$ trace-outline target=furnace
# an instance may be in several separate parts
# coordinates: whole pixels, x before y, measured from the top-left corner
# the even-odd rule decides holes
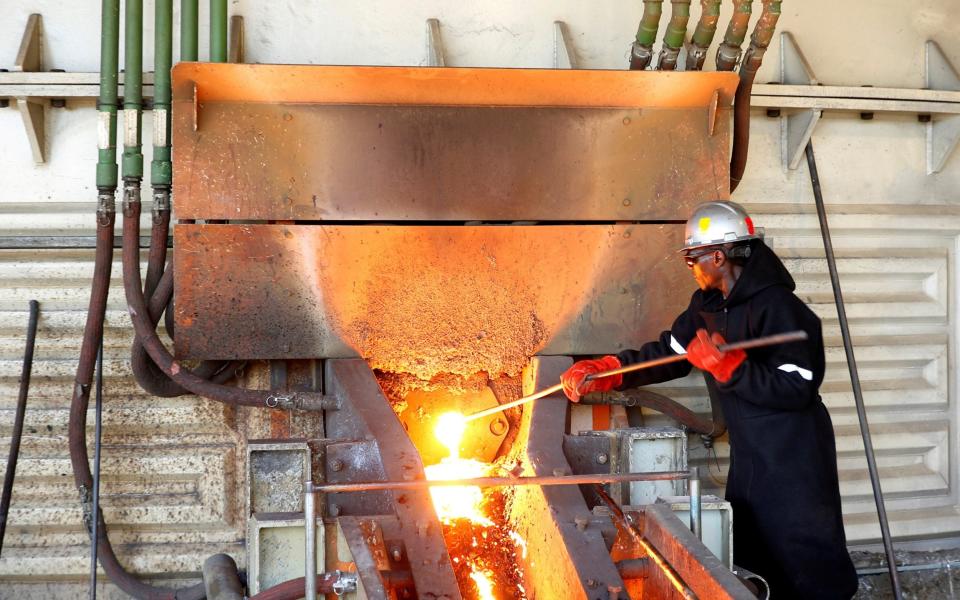
[[[730,108],[738,78],[728,73],[679,73],[182,64],[174,69],[175,225],[176,352],[178,360],[325,359],[322,438],[304,498],[307,572],[340,573],[318,581],[345,591],[355,586],[370,598],[558,598],[745,597],[746,590],[663,505],[623,511],[628,499],[587,484],[646,478],[623,469],[570,468],[581,460],[582,442],[569,436],[566,399],[550,397],[457,427],[443,416],[481,411],[553,384],[574,355],[607,352],[632,345],[652,335],[683,300],[683,265],[674,258],[681,222],[694,203],[729,195]],[[648,476],[686,489],[685,444],[681,466]],[[290,402],[278,392],[274,404]]]

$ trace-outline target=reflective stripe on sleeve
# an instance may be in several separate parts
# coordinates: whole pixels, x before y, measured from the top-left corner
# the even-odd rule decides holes
[[[805,369],[794,364],[783,364],[778,367],[779,370],[789,373],[796,373],[800,375],[804,380],[808,381],[812,381],[813,377],[812,371]]]
[[[681,355],[686,354],[686,350],[672,334],[670,340],[670,347],[676,354]]]

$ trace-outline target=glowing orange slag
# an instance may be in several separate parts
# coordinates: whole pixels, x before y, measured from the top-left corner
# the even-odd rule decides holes
[[[466,427],[466,422],[460,413],[451,412],[443,414],[438,418],[435,433],[437,437],[449,451],[449,456],[442,459],[440,463],[425,467],[425,475],[428,480],[463,479],[485,476],[489,474],[491,466],[486,463],[460,457],[460,446]],[[495,525],[481,510],[482,492],[478,486],[438,486],[431,488],[431,496],[439,518],[444,524],[450,524],[457,519],[465,519],[478,524],[491,527]],[[471,571],[470,576],[476,586],[479,598],[483,600],[496,600],[493,590],[491,575],[471,562]]]

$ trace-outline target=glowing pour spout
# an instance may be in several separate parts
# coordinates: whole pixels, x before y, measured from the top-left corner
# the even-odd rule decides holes
[[[448,449],[450,458],[458,458],[460,451],[460,445],[466,429],[466,420],[462,414],[455,412],[447,412],[438,417],[435,429],[435,433],[440,442]]]

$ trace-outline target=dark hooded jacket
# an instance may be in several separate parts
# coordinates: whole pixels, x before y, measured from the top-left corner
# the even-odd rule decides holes
[[[656,342],[618,354],[623,365],[683,352],[699,328],[721,333],[728,343],[795,330],[807,331],[808,341],[752,350],[727,383],[717,382],[708,372],[704,375],[712,402],[720,404],[727,423],[731,456],[725,496],[734,508],[734,563],[765,577],[771,586],[771,599],[849,599],[857,590],[857,577],[846,547],[839,492],[835,443],[831,419],[817,392],[824,376],[825,363],[820,320],[792,293],[796,286],[783,264],[762,241],[753,241],[751,255],[728,298],[724,299],[719,291],[695,291],[687,309]],[[624,376],[624,388],[636,387],[686,376],[692,367],[685,361]]]

